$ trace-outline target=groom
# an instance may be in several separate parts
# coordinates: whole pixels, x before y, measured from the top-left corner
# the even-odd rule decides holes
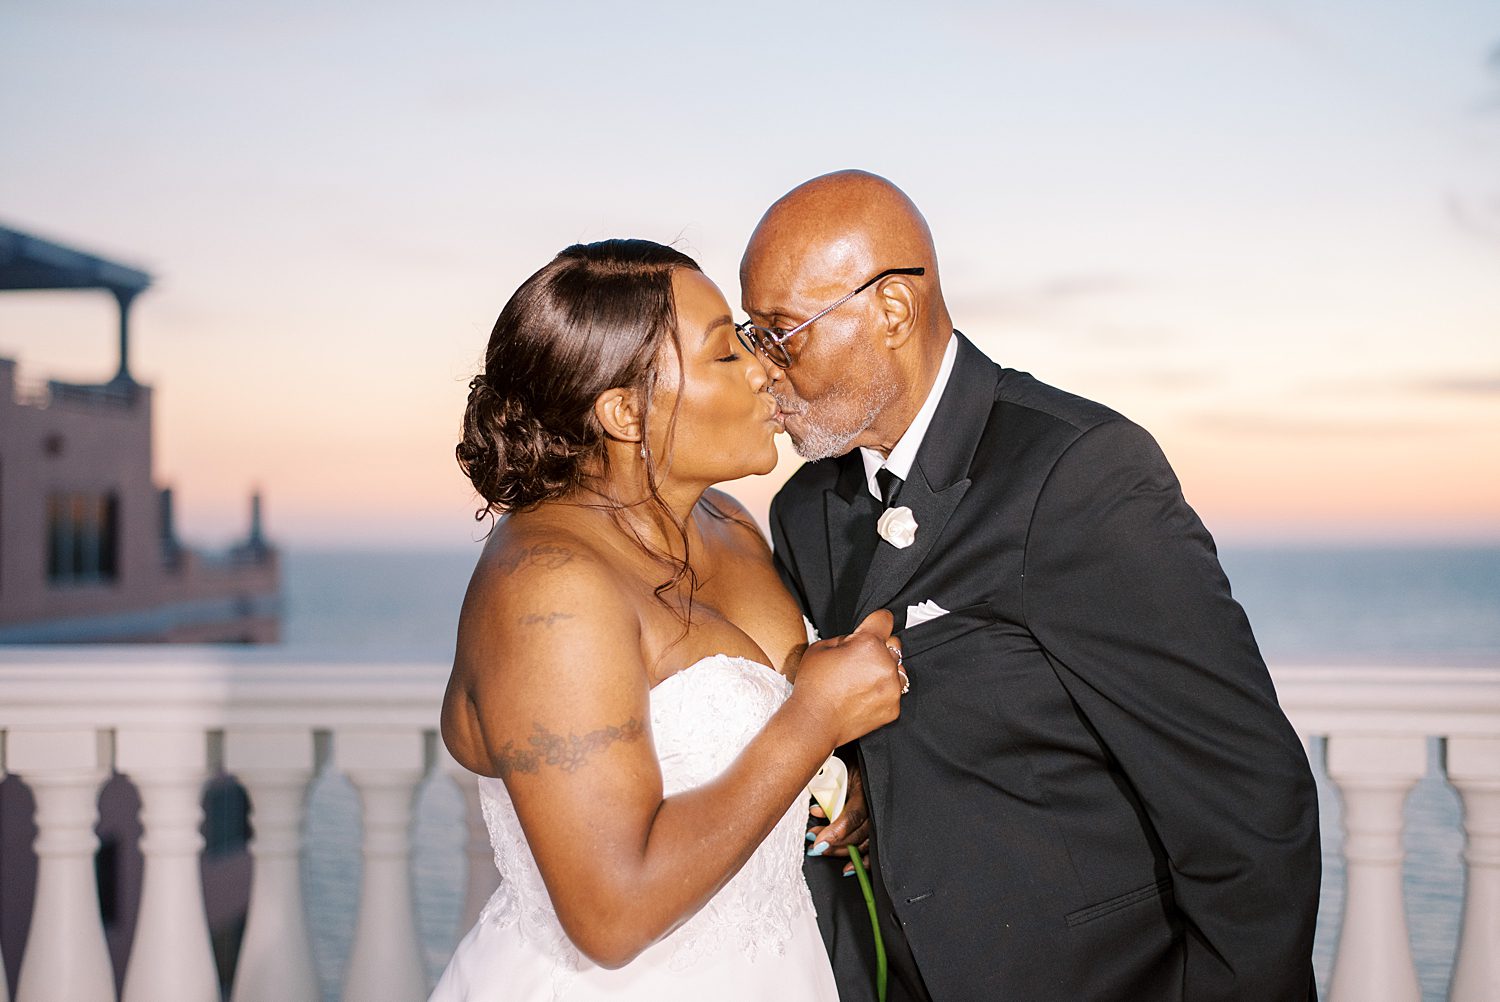
[[[1301,1002],[1314,997],[1310,959],[1320,877],[1317,801],[1304,750],[1282,712],[1244,613],[1232,598],[1212,543],[1151,436],[1113,411],[993,363],[951,325],[928,225],[906,196],[883,178],[850,170],[807,181],[772,206],[754,231],[740,268],[748,338],[767,363],[789,435],[808,462],[792,477],[770,508],[776,555],[784,577],[822,636],[846,633],[874,608],[894,611],[912,684],[899,720],[844,749],[862,777],[864,794],[819,839],[837,846],[869,836],[878,913],[891,964],[890,1002]],[[844,1002],[873,998],[871,932],[856,883],[825,858],[807,864]]]

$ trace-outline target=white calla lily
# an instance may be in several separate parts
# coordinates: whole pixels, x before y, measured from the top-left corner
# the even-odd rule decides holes
[[[836,756],[830,756],[810,782],[808,789],[830,823],[837,819],[844,807],[847,797],[849,778],[846,764]]]
[[[830,756],[809,783],[808,790],[823,812],[830,825],[839,817],[845,807],[848,793],[849,773],[846,764],[836,756]],[[888,962],[876,910],[872,888],[859,849],[849,844],[848,850],[853,870],[858,879],[871,924],[876,960],[876,986],[878,1002],[887,1002]],[[809,855],[821,855],[816,847]]]

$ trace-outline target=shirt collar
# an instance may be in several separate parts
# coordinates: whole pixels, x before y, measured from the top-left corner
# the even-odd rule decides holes
[[[909,478],[911,468],[951,375],[957,351],[957,338],[950,335],[937,376],[922,406],[905,432],[886,458],[877,451],[865,447],[860,448],[868,490],[875,498],[880,499],[881,495],[876,479],[876,473],[882,468],[888,469],[903,481]]]

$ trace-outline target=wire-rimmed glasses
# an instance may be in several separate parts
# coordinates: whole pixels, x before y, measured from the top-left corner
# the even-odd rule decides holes
[[[887,268],[836,301],[789,330],[761,327],[749,321],[735,325],[736,335],[743,347],[752,353],[758,353],[779,368],[789,368],[794,361],[785,346],[791,339],[815,322],[883,279],[895,275],[921,276],[925,274],[925,267]]]

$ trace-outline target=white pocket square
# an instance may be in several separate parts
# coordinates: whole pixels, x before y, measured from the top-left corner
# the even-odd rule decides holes
[[[949,610],[943,608],[930,599],[907,607],[905,627],[909,628],[948,614]]]

